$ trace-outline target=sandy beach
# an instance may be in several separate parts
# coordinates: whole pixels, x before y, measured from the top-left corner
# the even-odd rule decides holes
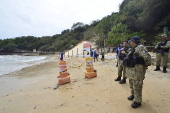
[[[155,66],[150,66],[146,73],[146,77],[144,81],[143,90],[143,98],[142,107],[135,109],[131,108],[132,101],[127,100],[127,98],[130,94],[130,90],[128,80],[126,84],[120,84],[114,80],[117,76],[117,67],[115,67],[115,59],[110,59],[103,61],[99,61],[94,63],[94,67],[97,71],[97,77],[90,79],[85,78],[84,74],[85,70],[84,64],[80,66],[85,60],[85,58],[81,58],[69,57],[65,59],[67,62],[69,67],[68,71],[70,74],[71,79],[71,83],[60,85],[58,89],[54,90],[53,89],[58,81],[57,76],[59,75],[58,68],[58,59],[56,56],[56,60],[52,60],[43,64],[37,65],[22,69],[21,71],[11,74],[5,76],[15,78],[14,80],[19,82],[12,82],[16,84],[6,84],[1,82],[1,88],[5,89],[7,87],[14,87],[13,91],[5,91],[6,93],[9,92],[9,93],[5,95],[0,97],[0,113],[88,113],[150,113],[169,113],[170,99],[170,89],[169,91],[170,83],[170,69],[167,69],[168,73],[163,73],[160,71],[156,72],[152,70],[154,70]],[[22,87],[15,87],[19,85]]]

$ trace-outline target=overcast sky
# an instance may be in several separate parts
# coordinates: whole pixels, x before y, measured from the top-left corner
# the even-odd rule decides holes
[[[51,36],[56,34],[60,34],[63,30],[67,29],[71,29],[72,24],[77,22],[81,22],[85,24],[90,24],[93,20],[97,20],[97,19],[101,20],[104,17],[111,14],[113,12],[118,12],[119,10],[119,6],[122,2],[124,0],[0,0],[0,39],[13,38],[20,36],[34,36],[38,37],[45,36]]]

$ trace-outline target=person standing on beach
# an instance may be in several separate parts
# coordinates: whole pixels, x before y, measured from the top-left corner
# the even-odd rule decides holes
[[[141,45],[140,42],[140,38],[137,36],[133,36],[130,41],[132,48],[125,59],[124,59],[123,63],[126,67],[126,75],[129,79],[129,83],[131,91],[131,96],[128,97],[128,100],[133,100],[134,98],[134,102],[131,105],[132,108],[139,108],[137,107],[141,106],[142,98],[142,93],[143,81],[145,77],[146,70],[151,64],[151,56],[148,52],[145,46]]]
[[[123,47],[118,53],[118,77],[114,80],[116,81],[120,81],[119,83],[122,84],[126,83],[126,79],[127,77],[125,75],[126,71],[125,73],[125,66],[123,64],[123,60],[127,55],[130,50],[129,46],[128,45],[128,41],[123,41]],[[122,74],[123,71],[123,79],[121,80]]]
[[[64,55],[64,53],[62,51],[60,54],[60,60],[63,61]]]
[[[89,52],[87,52],[87,55],[89,55]]]
[[[94,51],[90,50],[90,57],[93,57],[93,52]]]
[[[105,57],[103,56],[105,56],[105,52],[103,50],[101,53],[102,56],[101,61],[104,61]]]
[[[159,71],[160,69],[161,59],[162,61],[163,69],[163,73],[166,73],[167,72],[166,67],[167,69],[168,58],[168,54],[170,47],[170,41],[167,40],[167,36],[163,34],[161,37],[162,37],[162,41],[158,43],[155,47],[156,51],[156,69],[153,71]]]
[[[122,48],[124,46],[122,44],[118,44],[118,47],[116,49],[116,59],[117,57],[116,67],[118,67],[118,64],[119,52]]]
[[[93,50],[93,58],[95,63],[95,58],[98,62],[98,55],[96,51],[97,50]]]

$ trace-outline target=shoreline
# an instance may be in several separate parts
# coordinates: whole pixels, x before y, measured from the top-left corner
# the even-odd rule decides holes
[[[16,92],[14,91],[17,90],[18,90],[29,85],[34,82],[35,82],[34,79],[38,79],[37,80],[42,78],[43,77],[44,77],[43,73],[41,71],[43,70],[40,70],[41,66],[43,69],[43,66],[48,65],[48,64],[53,62],[57,62],[57,57],[49,56],[47,56],[46,61],[41,63],[32,65],[27,67],[25,67],[19,70],[17,70],[13,72],[8,72],[10,73],[0,75],[0,86],[2,86],[4,86],[0,88],[0,89],[2,93],[0,93],[0,97],[2,97],[9,94],[10,93]],[[34,73],[34,69],[38,69],[37,71],[39,70],[39,72],[35,72]],[[7,87],[4,89],[3,87]],[[42,73],[41,75],[39,74]]]
[[[120,84],[114,80],[117,76],[117,67],[115,67],[115,59],[107,59],[103,62],[100,60],[94,63],[94,67],[97,71],[97,77],[90,79],[85,78],[84,73],[86,71],[83,64],[81,67],[76,67],[84,62],[84,58],[69,57],[65,59],[69,68],[68,71],[70,73],[71,83],[63,85],[60,85],[58,89],[53,90],[57,82],[57,76],[59,75],[58,68],[58,60],[50,61],[43,64],[38,65],[29,67],[22,70],[14,75],[10,75],[16,77],[20,80],[27,80],[28,85],[22,87],[7,95],[0,98],[0,112],[5,113],[14,113],[18,112],[27,113],[64,113],[101,113],[124,113],[156,113],[166,113],[170,110],[169,106],[170,98],[169,96],[170,92],[169,88],[170,86],[170,69],[167,69],[168,73],[163,73],[160,71],[156,72],[152,70],[156,67],[154,66],[150,66],[146,73],[143,88],[143,97],[142,106],[136,109],[132,109],[130,105],[131,105],[132,101],[128,101],[127,98],[130,94],[130,90],[128,80],[126,84]],[[15,83],[10,85],[14,88]],[[1,87],[5,88],[5,86],[1,85]]]
[[[0,60],[1,61],[3,62],[1,64],[3,65],[1,69],[0,76],[7,75],[11,73],[12,74],[21,70],[28,67],[43,63],[48,62],[52,60],[57,60],[55,59],[59,57],[57,56],[50,55],[34,56],[30,56],[14,55],[0,55],[1,59]],[[7,62],[7,63],[4,62],[8,61]]]
[[[0,53],[0,55],[16,55],[29,56],[35,56],[48,55],[59,55],[59,52],[15,52],[13,53]]]

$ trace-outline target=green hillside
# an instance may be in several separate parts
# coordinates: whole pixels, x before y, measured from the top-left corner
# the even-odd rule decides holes
[[[119,12],[114,12],[110,15],[105,16],[100,20],[93,20],[90,25],[80,22],[74,23],[70,29],[63,30],[60,34],[56,34],[52,36],[45,36],[41,37],[27,36],[16,37],[9,39],[0,40],[0,52],[12,52],[18,49],[22,49],[29,50],[36,49],[42,51],[61,51],[69,49],[73,46],[73,47],[81,41],[86,40],[97,42],[96,43],[98,47],[109,46],[114,46],[120,43],[124,40],[129,40],[132,36],[136,35],[141,38],[145,45],[155,45],[159,40],[159,35],[163,33],[163,28],[165,27],[170,28],[170,0],[125,0],[121,3]],[[170,35],[170,32],[167,32],[168,36]]]

